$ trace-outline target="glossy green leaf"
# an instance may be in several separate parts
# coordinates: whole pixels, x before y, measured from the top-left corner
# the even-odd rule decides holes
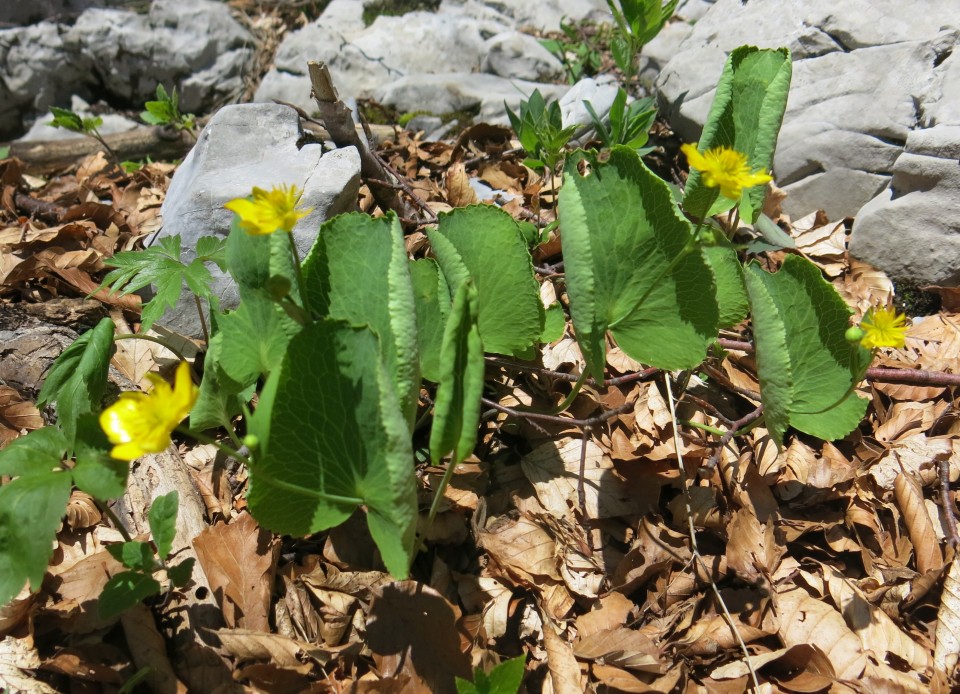
[[[410,261],[410,270],[416,305],[416,316],[418,331],[418,343],[423,377],[435,383],[440,380],[441,351],[446,318],[449,313],[451,302],[448,286],[436,262],[429,258]]]
[[[267,235],[252,235],[240,228],[238,215],[234,215],[225,248],[226,265],[237,284],[242,299],[251,292],[270,292],[273,278],[280,277],[289,280],[289,295],[295,301],[299,301],[299,290],[295,281],[295,268],[288,233],[280,231]]]
[[[463,282],[457,289],[444,333],[440,364],[440,375],[434,407],[434,417],[430,440],[431,459],[438,464],[446,454],[453,451],[452,465],[456,465],[471,454],[476,443],[484,378],[484,361],[483,348],[478,327],[478,292],[471,282]]]
[[[751,171],[768,171],[772,166],[776,142],[786,106],[792,71],[789,49],[761,49],[751,46],[741,46],[729,54],[709,114],[698,143],[698,150],[703,151],[722,146],[731,148],[745,155]],[[745,190],[740,201],[735,201],[718,195],[718,189],[706,187],[699,172],[691,171],[685,190],[683,206],[688,213],[701,218],[716,215],[731,209],[739,202],[742,220],[754,223],[762,210],[765,186],[755,186]]]
[[[63,470],[27,474],[0,486],[0,606],[14,598],[28,581],[33,591],[39,588],[53,551],[54,542],[71,491],[71,475]]]
[[[524,676],[526,661],[526,656],[519,657],[504,661],[498,665],[488,674],[477,668],[474,674],[474,682],[470,683],[460,677],[456,679],[457,694],[517,694]]]
[[[105,317],[92,329],[82,335],[60,355],[48,373],[37,401],[39,409],[56,402],[59,425],[70,444],[74,441],[78,418],[85,413],[99,410],[106,387],[110,359],[113,347],[114,325],[111,319]]]
[[[99,596],[98,605],[98,613],[101,618],[107,619],[117,616],[146,598],[158,594],[161,590],[161,584],[151,576],[137,571],[126,571],[113,576],[107,583]]]
[[[744,284],[743,271],[737,252],[725,239],[718,239],[717,243],[703,247],[704,255],[710,266],[716,282],[716,295],[719,311],[719,328],[733,328],[745,319],[749,310],[749,303]]]
[[[420,382],[417,327],[414,291],[400,223],[394,213],[377,219],[359,213],[338,216],[324,224],[315,243],[303,264],[303,272],[309,306],[319,315],[346,321],[354,325],[368,325],[379,336],[385,369],[393,376],[394,389],[400,400],[402,410],[411,428],[416,412]]]
[[[157,548],[157,553],[160,557],[165,558],[170,553],[176,533],[176,526],[179,503],[178,494],[175,490],[166,494],[156,497],[152,503],[148,516],[148,521],[154,542]]]
[[[479,304],[479,328],[485,351],[509,355],[519,354],[537,342],[543,327],[543,308],[527,245],[517,222],[506,212],[490,205],[476,205],[441,214],[438,228],[428,230],[428,235],[438,263],[452,292],[467,278],[472,278],[478,292]]]
[[[88,413],[79,417],[74,451],[76,458],[76,463],[72,470],[74,484],[81,490],[101,500],[118,498],[125,493],[130,463],[110,456],[111,445],[99,424],[97,413]]]
[[[69,447],[69,443],[60,429],[53,427],[45,427],[30,432],[13,440],[0,450],[0,475],[14,477],[32,474],[45,474],[59,467]]]
[[[241,412],[241,401],[249,399],[239,395],[244,389],[241,384],[230,379],[219,366],[220,359],[223,352],[223,335],[218,332],[211,338],[204,361],[205,367],[198,398],[189,415],[190,428],[199,431],[221,427],[230,427],[232,418]]]
[[[290,340],[302,327],[279,306],[262,292],[249,291],[236,310],[221,315],[218,321],[220,348],[216,363],[229,379],[244,388],[253,384],[279,366]]]
[[[131,541],[107,546],[107,551],[127,568],[147,573],[151,573],[158,565],[153,550],[149,542]]]
[[[566,317],[562,307],[558,301],[545,308],[544,323],[543,330],[538,341],[546,344],[554,342],[563,337],[566,325]]]
[[[800,256],[788,255],[778,273],[768,274],[756,263],[749,264],[744,271],[753,319],[757,367],[766,424],[778,445],[788,425],[819,438],[831,440],[843,437],[857,426],[865,413],[868,401],[855,395],[854,388],[863,375],[864,356],[859,345],[851,345],[845,338],[851,310],[814,264]]]
[[[304,535],[326,529],[345,521],[360,504],[366,505],[368,526],[389,571],[399,577],[406,577],[413,548],[417,505],[412,446],[409,432],[390,379],[382,363],[376,335],[367,328],[353,327],[339,321],[322,320],[305,327],[290,343],[283,365],[269,377],[250,423],[250,432],[259,439],[251,471],[250,509],[260,524],[278,533]]]
[[[667,185],[646,168],[633,150],[615,146],[607,163],[593,166],[588,175],[582,175],[574,165],[568,166],[559,198],[559,215],[571,315],[578,339],[592,376],[602,380],[606,357],[606,331],[610,330],[625,353],[638,361],[665,369],[693,368],[703,360],[708,345],[717,337],[718,312],[713,275],[699,246],[693,242],[691,225],[678,215]]]

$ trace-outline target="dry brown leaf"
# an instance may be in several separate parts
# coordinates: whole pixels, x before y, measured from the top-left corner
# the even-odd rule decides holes
[[[366,645],[373,653],[381,676],[392,677],[402,674],[421,679],[431,692],[444,694],[456,692],[455,677],[472,679],[472,670],[468,653],[470,639],[458,629],[459,610],[432,588],[414,581],[400,581],[375,588],[367,617]]]
[[[576,657],[581,659],[602,662],[633,670],[657,674],[661,674],[667,670],[660,658],[660,650],[651,639],[636,629],[620,627],[603,630],[578,639],[574,644],[573,650]]]
[[[620,592],[611,592],[601,598],[591,611],[578,617],[576,623],[578,633],[581,638],[587,638],[596,633],[625,625],[628,617],[637,606]]]
[[[193,541],[197,556],[223,614],[228,627],[236,627],[270,632],[269,615],[273,584],[279,552],[279,543],[269,531],[260,527],[249,513],[244,512],[230,523],[214,525],[199,534]]]
[[[916,434],[893,443],[890,447],[876,463],[870,467],[867,473],[880,488],[892,491],[897,477],[904,472],[916,474],[924,486],[928,486],[936,482],[938,473],[936,463],[942,460],[950,460],[951,481],[956,481],[960,475],[960,444],[955,437],[929,437],[925,434]]]
[[[828,603],[812,598],[802,587],[786,585],[779,588],[775,596],[775,600],[780,622],[779,634],[782,642],[787,646],[814,644],[824,652],[832,665],[835,672],[840,679],[853,680],[861,675],[867,662],[860,638],[849,629],[840,613]]]
[[[585,443],[579,438],[569,438],[564,441],[551,441],[538,447],[521,459],[523,472],[533,485],[541,503],[547,511],[558,517],[568,516],[578,505],[578,489],[582,446],[586,445],[586,455],[583,482],[587,518],[595,519],[615,517],[643,512],[633,501],[625,484],[615,473],[613,463],[593,440],[589,440]]]
[[[585,690],[581,669],[576,660],[573,649],[566,639],[560,636],[548,616],[544,615],[543,634],[544,647],[546,651],[549,676],[550,691],[554,694],[583,694]],[[548,691],[545,685],[544,692]]]
[[[166,644],[163,637],[157,629],[152,612],[141,602],[122,612],[121,619],[127,644],[137,669],[144,669],[148,671],[145,681],[153,691],[184,694],[189,690],[177,677],[168,657]]]
[[[24,400],[17,390],[9,386],[0,384],[0,448],[19,436],[21,432],[35,430],[43,427],[45,423],[40,413],[32,402]]]
[[[944,580],[940,606],[937,615],[937,624],[935,638],[934,662],[936,667],[944,672],[949,676],[953,675],[960,657],[960,562],[955,557],[951,562]]]
[[[662,525],[656,525],[647,517],[643,517],[637,532],[637,536],[628,552],[611,577],[611,586],[628,595],[659,573],[665,570],[675,563],[686,564],[692,556],[688,547],[689,540],[686,534],[676,532]]]
[[[479,542],[493,560],[509,575],[532,587],[538,585],[544,577],[560,582],[560,578],[557,567],[556,552],[556,545],[552,537],[540,525],[522,515],[518,520],[504,519],[480,531],[478,535]]]
[[[888,652],[908,662],[911,667],[922,671],[930,666],[930,654],[900,629],[893,620],[881,610],[870,603],[854,583],[833,569],[826,569],[824,573],[824,586],[850,628],[859,637],[864,649],[877,653],[883,660]]]
[[[894,497],[900,510],[914,550],[917,571],[922,574],[943,569],[944,562],[937,535],[924,501],[923,492],[920,482],[910,473],[901,473],[894,481]]]
[[[240,663],[248,663],[254,661],[267,661],[279,667],[291,669],[303,675],[313,670],[313,663],[302,662],[301,657],[306,654],[312,655],[319,650],[314,645],[278,635],[243,629],[221,629],[211,632],[220,642],[223,649]]]
[[[447,169],[444,175],[446,198],[450,205],[455,208],[468,206],[479,202],[477,195],[470,183],[470,179],[462,162],[456,162]]]
[[[0,691],[11,692],[30,692],[36,694],[57,694],[58,690],[35,678],[28,671],[40,669],[41,661],[31,638],[17,639],[7,635],[0,643]]]
[[[743,580],[750,584],[768,580],[775,572],[781,558],[786,551],[786,547],[777,541],[772,520],[763,525],[749,509],[739,509],[733,513],[727,528],[728,539],[726,556],[729,568]]]
[[[74,490],[71,495],[66,508],[66,519],[69,526],[75,530],[85,529],[94,526],[100,522],[102,514],[92,496],[84,492],[78,490]]]

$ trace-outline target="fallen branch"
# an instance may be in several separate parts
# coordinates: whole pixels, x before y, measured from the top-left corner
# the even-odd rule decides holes
[[[105,136],[105,141],[121,161],[130,160],[142,160],[148,157],[158,160],[168,160],[181,158],[194,146],[195,140],[185,131],[176,132],[160,127],[141,127],[133,130]],[[10,148],[10,156],[15,157],[28,164],[32,172],[46,173],[70,167],[83,158],[103,149],[102,145],[91,137],[80,136],[64,140],[17,142],[6,143]]]

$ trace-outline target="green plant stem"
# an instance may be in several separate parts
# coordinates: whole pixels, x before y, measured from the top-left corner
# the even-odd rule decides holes
[[[312,313],[310,310],[305,290],[305,283],[303,279],[302,268],[298,249],[292,231],[287,234],[293,259],[294,266],[301,303],[305,312],[312,318]]]
[[[119,531],[125,542],[133,542],[132,538],[127,529],[109,506],[108,504],[94,497],[93,501],[102,514],[108,518],[113,526]]]
[[[177,432],[203,443],[212,445],[226,455],[244,464],[258,476],[277,488],[297,494],[309,496],[329,503],[345,505],[359,506],[363,504],[364,500],[360,498],[329,494],[277,479],[263,470],[261,466],[255,464],[250,457],[243,455],[240,451],[225,445],[213,438],[196,432],[186,427],[177,427]]]
[[[439,485],[435,492],[428,515],[426,523],[424,527],[428,529],[431,528],[439,509],[439,506],[446,489],[459,462],[452,458],[446,469]],[[418,551],[425,550],[425,541],[422,535],[419,541],[419,547]]]
[[[209,334],[203,310],[199,296],[194,293],[194,299],[198,314],[204,338],[204,343],[209,346],[210,341]]]

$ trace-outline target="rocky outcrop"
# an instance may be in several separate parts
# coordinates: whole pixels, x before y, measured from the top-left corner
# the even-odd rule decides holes
[[[304,255],[313,244],[321,224],[328,218],[355,208],[360,184],[360,157],[354,147],[327,151],[319,144],[298,145],[303,135],[297,113],[289,107],[275,104],[245,104],[225,107],[216,113],[201,133],[197,144],[175,173],[162,208],[163,227],[156,237],[180,235],[185,263],[194,258],[197,239],[202,236],[228,235],[233,214],[222,206],[231,199],[248,196],[254,186],[268,189],[274,185],[293,184],[303,190],[302,206],[314,208],[311,214],[299,222],[293,232],[299,249]],[[200,336],[201,329],[195,305],[185,297],[160,323],[184,335]],[[222,308],[234,308],[240,303],[236,288],[231,278],[213,266],[214,292],[220,299]]]

